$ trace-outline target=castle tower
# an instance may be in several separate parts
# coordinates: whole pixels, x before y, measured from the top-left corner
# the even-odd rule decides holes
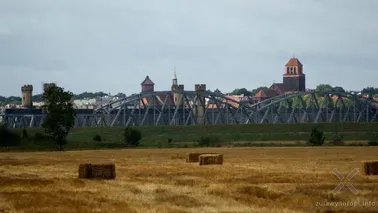
[[[21,87],[22,97],[22,107],[32,108],[31,107],[33,106],[32,101],[33,86],[31,85],[25,85]]]
[[[204,118],[205,106],[206,106],[204,93],[206,90],[206,84],[196,84],[195,86],[195,90],[197,93],[198,98],[196,100],[194,109],[196,109],[197,117],[197,123],[200,124],[204,124],[205,120]]]
[[[147,75],[145,79],[141,84],[141,92],[143,93],[154,92],[154,82],[150,79],[148,75]]]
[[[283,83],[286,91],[305,91],[306,89],[305,79],[305,75],[303,72],[303,66],[300,61],[296,58],[291,58],[285,66],[285,72],[283,76]]]

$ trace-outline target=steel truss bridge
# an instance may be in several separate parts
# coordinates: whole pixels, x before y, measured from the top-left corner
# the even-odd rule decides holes
[[[184,91],[179,93],[170,91],[157,92],[133,95],[110,103],[99,108],[87,114],[77,114],[76,117],[75,127],[118,126],[181,125],[206,125],[229,124],[272,123],[306,123],[341,122],[377,122],[378,109],[378,103],[373,99],[365,98],[359,95],[354,95],[345,93],[317,95],[313,92],[307,92],[293,93],[268,99],[255,104],[234,100],[222,94],[205,91]],[[41,126],[45,116],[44,114],[4,113],[0,118],[9,128],[20,128],[37,127]],[[178,104],[174,103],[174,94],[180,94],[182,98],[182,102]]]

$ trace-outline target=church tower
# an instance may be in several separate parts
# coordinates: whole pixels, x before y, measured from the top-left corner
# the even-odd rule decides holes
[[[182,94],[184,90],[184,85],[178,85],[177,77],[176,72],[175,70],[173,75],[172,82],[171,90],[173,93],[174,104],[177,106],[181,106],[183,103],[183,94]]]
[[[178,84],[177,79],[176,71],[174,69],[174,72],[172,80],[172,85],[177,85]]]
[[[302,92],[306,91],[305,75],[303,72],[303,66],[300,61],[296,58],[291,58],[288,62],[285,67],[285,72],[283,76],[283,83],[286,91],[298,91]]]

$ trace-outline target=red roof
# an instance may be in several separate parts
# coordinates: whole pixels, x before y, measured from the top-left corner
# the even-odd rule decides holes
[[[292,58],[287,62],[286,66],[303,66],[300,61],[296,58]]]
[[[257,94],[255,96],[255,98],[269,98],[274,97],[278,95],[276,91],[272,89],[266,88],[261,89],[258,93],[257,91]]]
[[[145,79],[141,84],[142,85],[154,85],[154,82],[150,79],[148,75],[147,75]]]

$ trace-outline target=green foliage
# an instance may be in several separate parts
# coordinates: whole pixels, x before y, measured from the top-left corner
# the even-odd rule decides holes
[[[197,141],[198,145],[198,146],[205,147],[213,146],[217,146],[221,141],[219,137],[214,135],[211,135],[207,136],[201,136],[199,140]]]
[[[171,144],[173,140],[172,138],[168,138],[168,144]]]
[[[64,89],[60,87],[54,85],[47,88],[43,95],[43,99],[47,102],[43,107],[47,112],[46,118],[42,126],[45,128],[46,133],[50,135],[53,140],[58,144],[59,150],[63,150],[63,148],[66,143],[66,138],[69,132],[74,125],[75,119],[75,111],[73,107],[73,103],[71,101],[73,94],[69,92],[64,91]]]
[[[367,87],[367,88],[362,89],[361,93],[365,95],[373,96],[377,94],[378,94],[378,88],[371,87]]]
[[[324,96],[325,94],[332,93],[344,93],[346,92],[344,88],[339,86],[332,87],[331,85],[327,84],[321,84],[316,87],[315,91],[318,96]]]
[[[102,137],[100,135],[96,134],[93,138],[94,141],[98,141],[98,142],[102,141]]]
[[[127,127],[124,131],[124,139],[125,143],[129,146],[135,147],[139,145],[141,138],[142,140],[142,135],[140,131],[138,130],[133,128]]]
[[[370,138],[369,142],[368,140],[368,145],[371,146],[378,146],[378,135],[375,133],[371,133]]]
[[[323,96],[324,96],[324,94],[332,92],[333,89],[331,85],[327,84],[320,84],[316,87],[315,92],[318,94],[316,95]]]
[[[78,99],[90,99],[107,96],[109,94],[99,91],[101,92],[84,92],[80,94],[74,94],[73,97],[75,100]],[[13,96],[8,97],[0,96],[0,106],[3,106],[9,104],[21,104],[22,100],[22,98],[21,97]],[[43,101],[43,94],[37,94],[32,96],[32,100],[36,102],[40,102]],[[113,96],[115,97],[122,98],[126,97],[127,96],[123,93],[119,93]]]
[[[344,88],[339,86],[336,86],[332,88],[332,91],[338,93],[345,93],[345,92]]]
[[[38,132],[36,134],[35,132],[34,139],[34,140],[39,141],[41,141],[45,139],[45,137],[42,133]]]
[[[0,146],[2,147],[6,147],[19,146],[21,141],[21,139],[19,135],[14,132],[13,132],[4,126],[1,126],[0,129]]]
[[[316,128],[314,128],[311,133],[309,141],[310,145],[315,146],[322,146],[324,144],[325,138],[323,136],[323,132],[320,131]]]
[[[235,89],[230,93],[233,95],[241,95],[250,96],[251,94],[252,93],[245,88],[237,88],[239,89]]]
[[[22,134],[22,138],[29,138],[28,134],[26,129],[23,129]]]
[[[342,135],[335,135],[332,140],[331,143],[333,145],[337,146],[341,146],[345,145],[344,143],[344,139]]]

